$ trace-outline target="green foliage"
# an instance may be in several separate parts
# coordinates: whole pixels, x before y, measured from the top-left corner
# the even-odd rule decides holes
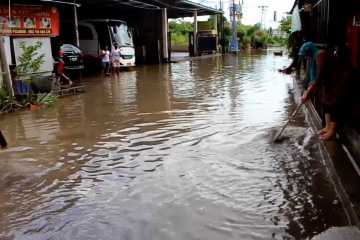
[[[172,44],[176,45],[177,44],[188,44],[188,33],[192,31],[193,31],[193,24],[189,22],[179,21],[180,20],[176,21],[170,21],[169,24],[169,30],[172,34],[171,35],[171,40]]]
[[[267,31],[261,28],[260,22],[252,26],[243,24],[239,21],[237,24],[237,36],[239,40],[240,38],[239,45],[241,46],[245,46],[250,43],[254,47],[265,47],[269,44],[280,45],[284,45],[284,39],[277,37],[271,37]],[[169,21],[169,29],[172,35],[171,43],[175,45],[180,44],[188,44],[188,32],[193,31],[193,24],[189,22],[186,22],[179,20],[175,21]],[[223,17],[224,21],[224,27],[223,31],[224,33],[225,45],[228,46],[230,41],[230,36],[232,36],[232,30],[225,17]],[[208,19],[214,26],[214,17],[212,16]],[[291,17],[289,26],[291,27]],[[282,21],[285,22],[284,18]]]
[[[251,27],[252,26],[246,25],[241,24],[243,23],[238,23],[237,28],[237,37],[241,39],[239,40],[241,40],[246,36],[248,32]]]
[[[258,23],[252,26],[248,26],[250,27],[247,29],[247,35],[251,36],[252,35],[256,32],[256,31],[261,29],[261,27],[260,23]]]
[[[9,93],[9,92],[2,90],[0,90],[0,111],[3,112],[8,112],[11,108],[11,104],[13,101]]]
[[[172,43],[173,45],[177,45],[188,44],[188,38],[189,34],[187,33],[183,35],[180,33],[174,33],[170,36],[172,36]]]
[[[267,31],[263,29],[261,29],[261,27],[260,23],[258,23],[252,26],[250,25],[245,25],[240,22],[238,22],[237,29],[237,36],[240,40],[240,42],[241,46],[245,46],[250,43],[254,48],[263,47],[265,47],[270,44],[277,45],[283,45],[284,41],[278,37],[271,37]]]
[[[293,34],[289,34],[286,40],[286,47],[289,53],[289,57],[292,58],[294,57],[293,51],[294,43],[293,45],[294,41],[294,36]]]
[[[17,73],[19,80],[22,76],[22,81],[23,81],[28,84],[29,84],[34,81],[34,77],[33,73],[37,73],[44,62],[44,60],[45,54],[42,54],[36,57],[37,53],[37,50],[42,47],[42,42],[38,41],[34,46],[27,46],[25,42],[21,40],[20,44],[20,48],[23,50],[23,54],[19,57],[19,63],[16,67],[15,69]]]
[[[290,53],[290,57],[292,57],[293,40],[293,36],[291,35],[291,31],[292,17],[293,16],[289,15],[285,17],[283,17],[280,21],[280,25],[281,31],[285,32],[287,35],[285,42],[287,48]]]
[[[35,103],[38,105],[44,106],[48,106],[46,107],[57,105],[59,102],[59,97],[51,92],[49,93],[38,93],[34,102]]]
[[[230,37],[232,34],[232,33],[231,29],[229,25],[225,25],[224,28],[224,38],[225,46],[229,46],[230,42]]]
[[[241,41],[243,45],[245,45],[251,43],[252,39],[251,36],[245,36],[241,39],[243,40]]]
[[[224,35],[227,36],[231,36],[232,34],[232,32],[230,26],[224,26]]]
[[[3,113],[7,113],[15,110],[18,109],[28,108],[32,105],[34,105],[40,107],[50,107],[58,105],[60,102],[59,96],[52,93],[41,93],[34,95],[26,95],[21,98],[19,98],[16,100],[11,99],[10,94],[6,91],[0,90],[0,111]]]
[[[44,61],[45,54],[38,55],[37,50],[42,47],[42,42],[38,42],[33,46],[26,46],[25,42],[20,42],[20,47],[23,51],[23,54],[19,58],[19,63],[15,69],[17,73],[18,79],[20,79],[31,86],[31,84],[35,78],[34,74],[36,74],[39,70]],[[6,91],[0,90],[0,102],[1,112],[9,112],[19,108],[27,108],[32,105],[41,106],[51,106],[55,105],[59,103],[59,97],[51,93],[40,93],[36,95],[33,95],[31,90],[28,95],[20,97],[16,100],[12,100],[10,94]]]
[[[280,21],[280,26],[282,31],[287,33],[288,34],[292,33],[291,32],[292,17],[289,15],[285,17],[283,17]]]

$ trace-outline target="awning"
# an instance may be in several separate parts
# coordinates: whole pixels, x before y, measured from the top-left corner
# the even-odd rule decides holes
[[[58,4],[73,4],[75,3],[81,6],[82,9],[101,9],[102,11],[111,10],[111,11],[117,8],[121,11],[129,11],[138,9],[149,10],[154,10],[167,8],[167,14],[169,18],[173,18],[192,17],[196,9],[197,15],[199,16],[221,14],[225,13],[221,10],[216,9],[186,0],[74,0],[40,0],[40,1],[57,3]],[[33,2],[39,2],[37,1],[32,1]],[[30,1],[27,1],[28,4]]]

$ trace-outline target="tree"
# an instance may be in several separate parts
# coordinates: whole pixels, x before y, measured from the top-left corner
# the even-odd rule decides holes
[[[171,37],[172,44],[187,44],[188,42],[188,33],[192,31],[193,31],[193,24],[189,22],[185,22],[181,21],[178,22],[174,21],[170,21],[169,24],[169,30],[171,33],[172,34]]]
[[[19,63],[16,67],[15,69],[17,73],[18,77],[18,79],[23,81],[27,84],[29,85],[33,82],[35,78],[34,74],[38,72],[41,66],[44,62],[44,60],[45,54],[38,55],[37,51],[42,46],[42,42],[38,41],[34,46],[26,46],[26,43],[23,41],[20,42],[20,47],[23,51],[23,53],[19,58]],[[36,57],[37,54],[38,56]]]
[[[250,43],[253,47],[258,48],[263,48],[267,46],[269,44],[282,44],[283,42],[277,38],[272,38],[267,31],[261,28],[261,24],[259,23],[256,24],[252,26],[250,25],[245,25],[240,22],[238,22],[237,27],[237,36],[240,40],[241,46],[245,46]]]
[[[58,96],[54,95],[51,93],[44,93],[38,94],[34,99],[32,92],[31,85],[35,80],[39,70],[40,70],[41,66],[44,62],[45,54],[38,54],[37,50],[41,48],[42,42],[38,41],[34,46],[27,46],[25,42],[21,40],[20,44],[20,48],[23,50],[23,54],[19,58],[19,63],[15,69],[17,74],[18,80],[21,80],[30,86],[30,90],[28,94],[28,98],[25,103],[25,106],[34,104],[39,105],[44,105],[49,106],[54,105],[58,103]],[[12,107],[15,104],[18,106],[21,106],[18,103],[10,103]]]
[[[283,17],[280,21],[280,23],[281,31],[286,32],[288,34],[292,33],[291,32],[292,17],[289,15],[285,17]]]

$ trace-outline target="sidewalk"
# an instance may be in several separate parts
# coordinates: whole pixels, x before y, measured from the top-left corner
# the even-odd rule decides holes
[[[224,54],[218,53],[213,54],[209,54],[198,56],[191,57],[190,58],[189,53],[183,52],[172,52],[170,62],[173,63],[185,61],[190,61],[195,59],[206,58],[221,56]]]
[[[350,124],[345,124],[344,129],[345,134],[341,134],[340,139],[325,141],[319,140],[319,147],[329,174],[329,176],[332,181],[347,214],[348,215],[350,224],[360,227],[360,179],[360,170],[353,156],[355,154],[350,150],[355,147],[356,151],[360,151],[360,136],[358,131],[359,129],[352,128]],[[314,131],[322,128],[321,119],[315,109],[313,104],[309,101],[302,107],[308,122]],[[302,92],[301,82],[303,78],[298,78],[294,77],[294,90],[295,96],[300,97]],[[344,143],[350,142],[349,141],[353,143],[345,146]],[[357,139],[357,142],[352,142],[352,138]]]

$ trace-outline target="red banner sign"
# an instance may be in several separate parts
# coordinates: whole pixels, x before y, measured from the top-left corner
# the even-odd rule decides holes
[[[0,5],[0,35],[17,36],[59,36],[59,11],[57,7],[51,6],[47,6],[23,5],[25,6],[19,5],[10,6],[10,15],[9,12],[9,6]]]

